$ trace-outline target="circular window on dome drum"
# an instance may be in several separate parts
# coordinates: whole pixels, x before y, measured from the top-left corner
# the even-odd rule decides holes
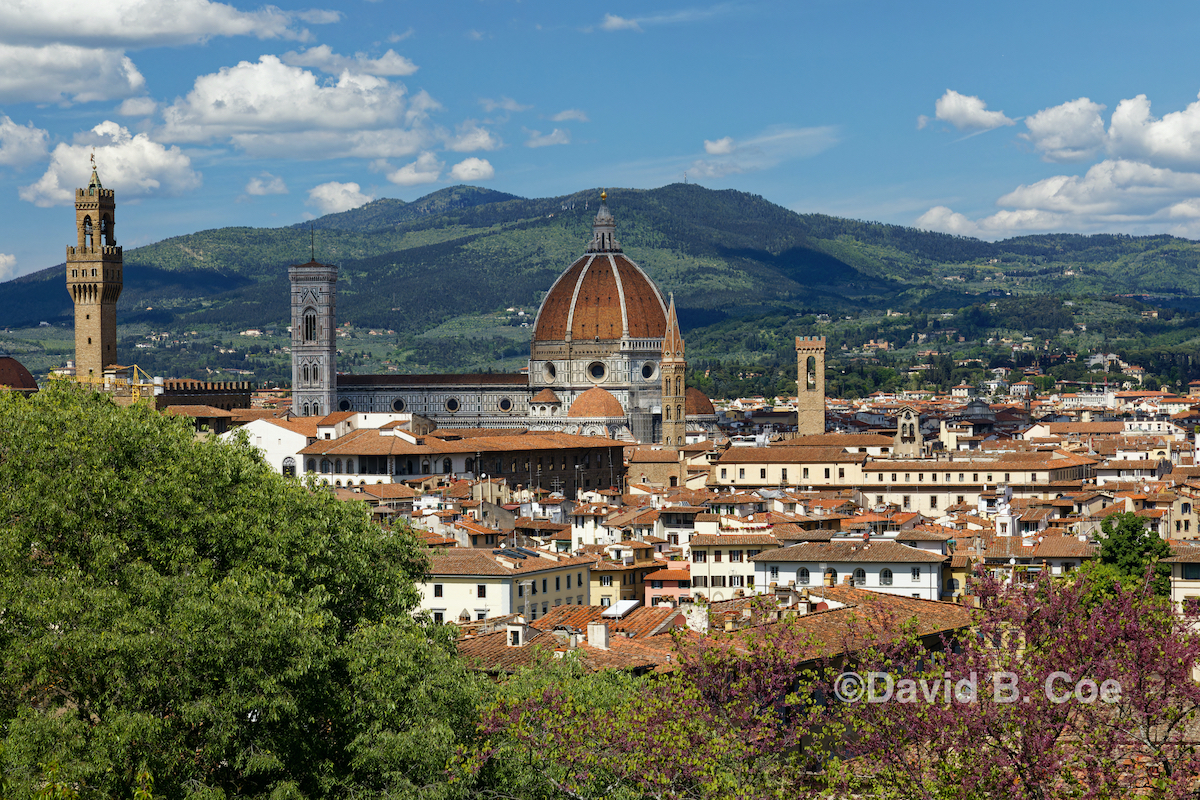
[[[506,412],[512,411],[513,406],[513,402],[508,398],[507,397],[500,399],[498,404],[501,411]]]
[[[349,400],[344,399],[339,402],[339,407],[338,405],[340,411],[346,411],[350,410],[351,405]]]
[[[398,398],[393,401],[392,406],[393,411],[399,413],[403,412],[406,406],[405,402],[402,398]]]
[[[543,372],[544,378],[547,383],[552,383],[556,378],[556,368],[552,362],[546,362],[544,365]]]
[[[653,362],[649,362],[644,364],[641,371],[642,376],[644,380],[653,380],[655,373],[655,365]]]
[[[449,398],[445,403],[445,407],[447,411],[453,413],[458,411],[460,407],[459,401],[454,398]]]
[[[607,367],[601,362],[592,362],[588,367],[588,373],[591,379],[596,382],[604,381],[607,373]]]

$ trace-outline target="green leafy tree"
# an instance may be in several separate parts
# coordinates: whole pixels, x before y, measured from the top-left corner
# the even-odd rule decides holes
[[[1170,555],[1169,544],[1145,528],[1145,520],[1132,512],[1120,512],[1107,517],[1101,522],[1102,537],[1098,559],[1087,568],[1098,590],[1105,595],[1112,595],[1112,585],[1118,582],[1126,586],[1136,585],[1145,579],[1149,570],[1151,588],[1157,596],[1168,596],[1170,588],[1170,567],[1160,561]]]
[[[457,659],[449,631],[412,615],[419,598],[413,582],[427,570],[419,542],[406,531],[385,532],[372,522],[364,505],[339,503],[332,495],[271,472],[248,444],[195,440],[187,421],[165,417],[145,405],[122,409],[103,396],[56,383],[31,398],[0,394],[0,709],[5,779],[14,795],[27,796],[53,784],[81,798],[125,797],[152,790],[155,797],[328,797],[358,795],[432,796],[444,793],[444,770],[461,731],[471,732],[476,685]]]

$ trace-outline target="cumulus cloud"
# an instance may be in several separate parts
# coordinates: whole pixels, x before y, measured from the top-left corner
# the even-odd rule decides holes
[[[550,121],[558,122],[573,121],[586,122],[590,121],[588,117],[584,111],[576,109],[567,109],[550,117]]]
[[[35,127],[30,123],[24,126],[19,125],[7,116],[0,116],[0,165],[19,167],[25,166],[44,157],[47,152],[48,132]]]
[[[334,10],[310,9],[297,12],[294,12],[296,17],[311,24],[331,24],[339,22],[342,18],[342,12]]]
[[[406,76],[414,73],[419,69],[413,62],[390,49],[379,58],[373,59],[361,52],[349,57],[334,53],[329,45],[319,45],[299,52],[291,51],[282,56],[282,62],[295,66],[316,68],[324,72],[339,75],[345,71],[380,76]]]
[[[1042,152],[1044,160],[1053,162],[1082,160],[1093,156],[1104,146],[1105,140],[1104,122],[1099,113],[1106,107],[1085,97],[1042,110],[1026,118],[1025,123],[1030,132],[1019,136],[1032,142],[1035,148]]]
[[[52,44],[40,47],[21,45],[0,44],[0,102],[84,102],[123,98],[141,92],[145,85],[145,80],[132,61],[118,49],[94,49],[64,44]]]
[[[490,131],[470,119],[459,125],[455,135],[445,139],[446,148],[455,152],[468,152],[480,150],[487,151],[498,149],[502,144],[501,140]]]
[[[401,186],[409,186],[437,182],[444,164],[431,152],[424,152],[416,160],[386,175],[389,181]]]
[[[478,101],[487,113],[491,113],[497,110],[501,110],[509,112],[519,112],[529,110],[533,106],[520,104],[511,98],[503,96],[498,100],[488,98],[483,98]]]
[[[606,31],[615,31],[626,30],[643,31],[636,20],[623,18],[613,14],[605,14],[604,18],[600,25],[600,29]]]
[[[727,136],[714,141],[705,140],[704,145],[706,153],[710,155],[724,155],[732,153],[735,148],[734,141],[731,137]]]
[[[453,166],[450,173],[451,179],[459,181],[478,181],[492,179],[496,173],[493,167],[486,159],[472,157],[464,160]]]
[[[1200,101],[1189,104],[1184,110],[1167,114],[1158,120],[1150,114],[1150,102],[1144,94],[1121,101],[1114,110],[1109,128],[1107,145],[1109,154],[1123,158],[1133,158],[1159,165],[1191,169],[1200,168]]]
[[[126,99],[117,108],[117,113],[126,116],[149,116],[155,113],[158,107],[156,101],[148,97],[136,97]]]
[[[199,142],[227,136],[251,150],[258,134],[335,131],[347,132],[347,138],[424,120],[429,110],[438,106],[424,91],[408,103],[404,86],[379,77],[345,72],[334,82],[322,83],[304,68],[287,65],[273,55],[265,55],[256,62],[246,61],[196,79],[193,90],[163,111],[164,137],[180,142]],[[285,150],[274,155],[292,156]]]
[[[268,172],[264,172],[260,175],[252,178],[246,183],[245,191],[248,195],[259,196],[278,194],[287,194],[288,190],[283,179]]]
[[[980,97],[964,95],[949,89],[935,102],[935,118],[950,123],[960,130],[984,131],[1004,126],[1016,125],[1016,121],[1007,117],[1002,111],[986,111],[987,105]],[[928,121],[928,117],[920,117],[917,126],[922,128]]]
[[[707,155],[717,155],[721,158],[695,160],[688,169],[689,173],[699,177],[717,177],[766,169],[792,159],[812,156],[838,144],[837,129],[832,127],[793,128],[785,126],[775,126],[752,138],[736,142],[729,136],[714,142],[704,141]]]
[[[249,156],[262,158],[283,157],[292,159],[313,160],[340,158],[363,158],[372,159],[405,157],[413,155],[425,147],[433,138],[425,131],[396,128],[369,131],[344,132],[340,131],[304,131],[273,133],[235,134],[229,140]]]
[[[0,6],[0,29],[6,42],[21,44],[72,44],[97,48],[165,46],[203,42],[215,36],[254,36],[260,39],[305,39],[308,32],[295,27],[293,15],[269,4],[253,12],[241,11],[229,4],[204,0],[110,0],[100,3],[82,0],[6,0]],[[328,15],[338,12],[303,12],[313,23],[330,21]]]
[[[124,199],[177,195],[197,188],[201,183],[201,176],[191,168],[190,159],[175,146],[168,148],[153,140],[145,132],[133,136],[129,130],[111,121],[105,121],[88,132],[77,137],[74,144],[59,143],[52,152],[49,168],[37,182],[19,189],[21,199],[42,207],[71,204],[75,187],[86,186],[90,173],[89,157],[94,150],[102,181],[106,188],[112,188]]]
[[[526,129],[525,130],[529,137],[525,143],[525,147],[537,148],[554,145],[564,145],[570,143],[570,130],[556,128],[547,134],[543,134],[539,131]]]
[[[353,209],[363,205],[374,199],[372,196],[362,193],[358,183],[351,182],[347,183],[328,182],[314,187],[308,191],[309,198],[307,204],[315,207],[323,214],[337,213]]]
[[[16,256],[7,254],[0,253],[0,282],[6,281],[16,277]]]

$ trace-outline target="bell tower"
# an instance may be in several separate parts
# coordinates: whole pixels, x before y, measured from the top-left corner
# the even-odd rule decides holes
[[[77,245],[67,247],[66,262],[66,281],[74,306],[75,352],[76,378],[85,382],[102,382],[104,368],[117,362],[116,305],[123,286],[122,248],[116,245],[114,229],[115,203],[113,190],[102,188],[92,155],[93,170],[88,188],[76,190],[75,202],[77,233]]]
[[[662,420],[663,444],[667,446],[680,447],[685,443],[686,423],[685,375],[686,371],[686,361],[684,357],[685,344],[680,335],[673,295],[671,295],[667,319],[667,325],[663,340],[660,367],[662,383]]]
[[[826,338],[822,336],[796,337],[795,345],[797,353],[798,374],[797,389],[797,431],[799,435],[825,434],[825,362]]]
[[[291,286],[292,366],[292,413],[298,416],[323,416],[334,412],[337,384],[336,361],[336,295],[337,267],[316,262],[314,257],[309,263],[289,266],[288,273]]]

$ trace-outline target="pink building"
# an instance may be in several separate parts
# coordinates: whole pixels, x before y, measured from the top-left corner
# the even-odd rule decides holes
[[[691,598],[691,586],[690,563],[681,562],[668,562],[668,567],[654,572],[647,576],[645,592],[647,606],[666,605],[678,605],[681,598]]]

